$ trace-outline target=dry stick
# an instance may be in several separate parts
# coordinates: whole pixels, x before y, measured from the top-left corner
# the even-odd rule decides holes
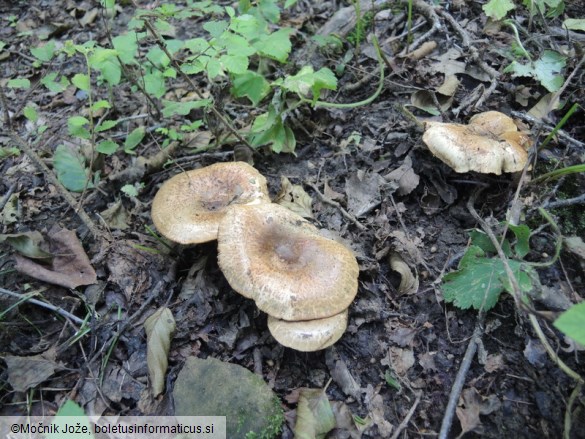
[[[412,0],[412,6],[428,19],[432,24],[431,29],[421,36],[412,42],[408,47],[409,51],[412,51],[425,42],[440,29],[442,26],[435,10],[435,8],[429,5],[422,0]],[[403,51],[398,56],[405,56],[407,53]],[[406,4],[411,0],[404,0],[403,3]]]
[[[532,124],[541,126],[544,129],[550,132],[555,128],[551,125],[543,123],[542,121],[533,117],[526,113],[517,111],[511,111],[510,114],[515,117]],[[556,133],[555,135],[562,138],[566,142],[574,146],[585,148],[585,143],[578,140],[572,137],[566,132],[560,129]]]
[[[472,360],[476,352],[478,344],[481,343],[481,337],[483,333],[483,324],[485,317],[485,313],[480,310],[478,317],[477,323],[463,358],[451,390],[448,403],[442,422],[438,438],[441,439],[447,439],[462,389],[465,383],[466,376],[470,368]]]
[[[57,313],[62,316],[75,322],[80,325],[84,325],[84,320],[77,317],[64,310],[49,303],[37,300],[38,299],[29,298],[25,295],[20,294],[0,287],[0,293],[2,293],[19,299],[45,308]]]
[[[33,162],[39,171],[43,173],[45,178],[56,188],[59,193],[67,202],[70,206],[77,214],[92,234],[96,240],[105,238],[99,228],[83,209],[77,209],[77,201],[61,183],[49,167],[44,162],[41,158],[31,146],[15,132],[12,123],[8,110],[7,101],[2,87],[0,85],[0,100],[2,103],[4,111],[4,120],[9,122],[6,124],[9,128],[9,134],[11,138],[27,155]]]
[[[572,198],[568,199],[563,199],[551,202],[547,202],[542,206],[543,208],[552,209],[563,207],[571,206],[572,205],[585,203],[585,194]]]
[[[358,221],[356,217],[352,215],[348,212],[337,202],[327,197],[321,193],[315,184],[310,182],[305,183],[312,188],[315,192],[320,200],[325,203],[333,206],[337,208],[341,212],[344,217],[354,223],[359,229],[363,231],[368,230],[365,226]]]
[[[446,19],[449,23],[457,32],[461,38],[463,47],[468,49],[474,62],[478,64],[481,69],[491,78],[491,85],[476,102],[474,106],[476,108],[480,107],[496,88],[498,83],[497,80],[500,76],[499,72],[487,64],[482,58],[476,47],[472,45],[469,35],[453,17],[453,16],[444,10],[437,8],[437,12]]]
[[[156,40],[158,45],[168,58],[175,69],[185,81],[187,81],[192,91],[196,94],[199,99],[204,99],[203,95],[199,92],[196,85],[188,75],[184,73],[180,65],[168,50],[163,40],[158,34],[150,22],[151,21],[145,19],[144,24],[147,29]],[[252,149],[254,149],[245,138],[240,135],[240,134],[213,104],[209,107],[213,113],[228,130],[240,141]],[[135,0],[132,0],[133,5],[138,8]]]
[[[400,434],[407,426],[417,407],[420,402],[421,398],[422,392],[417,392],[415,401],[409,410],[407,414],[400,424],[395,430],[390,439],[397,439]]]

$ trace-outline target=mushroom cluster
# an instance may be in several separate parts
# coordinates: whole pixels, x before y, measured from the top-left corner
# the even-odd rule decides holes
[[[425,123],[424,142],[435,156],[459,173],[474,171],[482,173],[493,173],[499,175],[503,172],[517,172],[522,170],[526,164],[528,157],[526,150],[532,140],[524,133],[519,130],[511,117],[496,111],[488,111],[473,116],[468,125],[430,121]]]
[[[153,222],[161,234],[174,241],[185,244],[218,240],[218,263],[228,282],[235,291],[255,301],[258,308],[268,314],[268,328],[275,339],[283,345],[301,351],[314,351],[326,348],[336,342],[347,328],[348,308],[357,293],[359,268],[353,253],[343,245],[321,235],[316,227],[299,215],[279,205],[270,202],[265,178],[249,165],[242,162],[217,164],[176,175],[163,184],[153,200],[152,211]]]

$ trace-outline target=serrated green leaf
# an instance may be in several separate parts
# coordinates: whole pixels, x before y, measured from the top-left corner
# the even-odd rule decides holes
[[[105,120],[95,127],[95,131],[98,132],[102,132],[110,129],[114,127],[118,124],[118,120]]]
[[[256,53],[256,49],[250,45],[249,41],[245,38],[239,35],[232,32],[224,34],[221,39],[220,43],[226,50],[229,55],[251,56]]]
[[[260,22],[257,18],[249,14],[244,14],[233,18],[230,23],[229,28],[233,31],[241,35],[249,40],[252,40],[265,33],[265,25]]]
[[[290,36],[292,29],[283,28],[271,34],[262,36],[257,42],[253,43],[253,45],[258,51],[262,55],[276,60],[282,63],[285,63],[291,50]]]
[[[509,229],[513,232],[516,237],[517,241],[514,247],[514,250],[518,258],[521,259],[525,257],[530,251],[530,247],[529,242],[531,230],[528,226],[524,224],[518,225],[508,224]]]
[[[566,58],[557,52],[550,50],[545,50],[540,58],[534,62],[534,68],[535,76],[546,89],[550,92],[557,92],[563,84],[564,80],[563,76],[559,74],[565,66],[566,62]]]
[[[147,363],[151,387],[153,396],[158,396],[164,389],[165,376],[168,365],[168,356],[170,345],[171,336],[174,331],[176,326],[175,321],[171,312],[168,308],[159,308],[157,311],[145,320],[144,325],[147,337]]]
[[[506,275],[503,263],[498,257],[487,258],[483,250],[479,247],[471,245],[461,260],[457,271],[449,273],[443,277],[443,283],[441,287],[445,300],[462,309],[470,308],[488,310],[494,307],[504,289],[503,279]],[[508,260],[511,269],[518,276],[523,267],[518,261]]]
[[[320,98],[322,89],[335,90],[337,89],[337,79],[334,74],[330,69],[326,68],[322,68],[315,73],[315,79],[314,83],[312,87],[313,101],[315,102]]]
[[[208,61],[206,66],[207,74],[210,79],[213,79],[222,74],[223,74],[223,70],[220,61],[214,58],[210,58]]]
[[[566,29],[571,30],[581,31],[585,32],[585,19],[575,19],[569,18],[565,20],[564,21],[562,27]]]
[[[296,145],[296,139],[290,127],[284,125],[280,117],[271,117],[269,114],[266,113],[256,118],[253,124],[250,142],[253,146],[257,147],[270,144],[271,150],[276,153],[294,153]]]
[[[128,64],[135,62],[136,55],[138,47],[138,41],[139,37],[136,32],[129,32],[125,34],[117,36],[112,39],[112,44],[118,56],[123,63]]]
[[[509,11],[515,8],[514,3],[510,0],[490,0],[489,2],[482,6],[482,8],[488,17],[492,18],[496,20],[500,20],[506,16]]]
[[[30,88],[30,82],[28,79],[22,78],[18,78],[16,79],[12,79],[8,81],[7,85],[9,88],[26,89]]]
[[[305,97],[308,96],[315,82],[315,74],[314,70],[312,66],[303,66],[301,70],[294,75],[289,76],[285,77],[282,87],[289,91],[296,93],[301,96]]]
[[[85,127],[89,125],[89,121],[87,118],[80,116],[73,116],[68,119],[68,130],[70,135],[80,138],[85,139],[89,139],[91,136],[89,130]]]
[[[55,54],[55,46],[56,48],[55,42],[52,40],[45,44],[37,47],[31,48],[30,51],[33,56],[39,60],[44,62],[48,62],[52,59]]]
[[[208,99],[201,99],[201,100],[182,102],[169,101],[163,100],[163,106],[162,113],[164,117],[170,117],[174,115],[179,115],[186,116],[191,110],[208,106],[212,102]]]
[[[96,150],[100,153],[108,155],[110,155],[116,152],[118,148],[118,144],[113,141],[108,139],[100,141],[97,145]]]
[[[585,346],[585,302],[581,302],[581,303],[574,305],[566,311],[561,314],[557,320],[553,323],[555,327],[580,344]]]
[[[235,97],[246,97],[251,101],[254,106],[257,106],[263,98],[267,95],[270,90],[270,85],[262,75],[252,71],[246,71],[245,73],[233,76],[231,92]]]
[[[275,0],[260,0],[258,4],[258,9],[263,17],[271,23],[274,24],[278,23],[280,20],[280,10]]]
[[[228,22],[224,20],[216,21],[211,20],[204,23],[203,27],[211,36],[215,38],[219,38],[228,27]]]
[[[107,108],[111,108],[111,104],[106,100],[101,100],[94,102],[91,107],[91,110],[94,112],[101,109]]]
[[[220,61],[226,71],[235,74],[242,74],[247,71],[248,67],[248,56],[232,55],[226,55],[228,54],[220,56]]]
[[[134,129],[126,138],[124,144],[124,152],[128,153],[132,153],[132,151],[143,139],[145,135],[146,131],[145,127],[141,126]]]
[[[130,184],[129,184],[122,186],[120,190],[128,196],[130,197],[134,197],[138,196],[138,192],[135,186]]]
[[[56,150],[53,159],[54,166],[59,180],[67,189],[76,192],[82,192],[86,187],[91,188],[93,186],[89,178],[89,170],[85,168],[83,159],[68,148],[63,145],[59,145]]]
[[[85,91],[90,91],[90,80],[89,76],[85,74],[78,73],[76,74],[75,74],[71,80],[71,83],[77,87],[79,89]]]
[[[32,106],[28,105],[23,110],[23,114],[28,120],[32,122],[36,122],[38,119],[38,114],[36,108]]]

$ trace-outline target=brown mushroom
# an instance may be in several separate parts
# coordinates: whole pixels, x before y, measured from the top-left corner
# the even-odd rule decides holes
[[[436,122],[426,122],[423,140],[434,155],[459,173],[474,171],[482,173],[493,173],[499,175],[503,172],[518,172],[524,168],[528,158],[526,147],[530,141],[527,135],[518,131],[517,127],[512,119],[504,114],[494,111],[490,111],[473,116],[468,125]]]
[[[359,268],[353,253],[343,245],[320,235],[315,227],[300,216],[277,204],[263,204],[254,206],[234,206],[229,209],[220,223],[218,239],[219,265],[229,283],[234,290],[255,301],[259,309],[276,318],[291,321],[319,319],[332,316],[348,308],[357,293]]]
[[[266,180],[256,169],[244,162],[216,163],[215,165],[180,173],[165,182],[154,197],[151,216],[154,223],[159,232],[170,240],[184,244],[202,243],[217,239],[218,225],[228,206],[236,204],[247,204],[270,203]]]
[[[268,315],[268,328],[272,335],[281,345],[306,352],[324,349],[332,345],[341,338],[347,326],[348,318],[348,309],[342,310],[342,312],[326,318],[304,321],[285,321]]]

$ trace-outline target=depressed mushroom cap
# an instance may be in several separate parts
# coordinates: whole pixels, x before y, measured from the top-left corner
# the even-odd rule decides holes
[[[427,122],[423,140],[434,155],[459,173],[474,171],[482,173],[493,173],[499,175],[503,172],[517,172],[523,169],[528,158],[525,146],[529,140],[525,134],[518,132],[517,128],[512,119],[502,113],[491,111],[474,116],[469,125],[435,122]]]
[[[342,312],[327,318],[304,321],[296,321],[292,322],[279,319],[268,315],[268,328],[274,338],[281,344],[287,347],[306,352],[315,351],[327,348],[332,345],[341,338],[346,329],[348,320],[348,309],[342,310]]]
[[[216,163],[206,167],[177,174],[165,182],[154,197],[151,214],[155,226],[162,235],[173,241],[184,244],[202,243],[217,239],[218,225],[228,206],[236,204],[247,204],[270,203],[266,180],[256,169],[244,162]]]
[[[219,265],[227,280],[233,289],[243,295],[254,300],[259,309],[276,318],[290,321],[320,319],[337,314],[348,307],[357,293],[359,269],[356,259],[351,250],[333,240],[321,236],[316,228],[300,216],[277,204],[263,204],[254,206],[232,206],[226,213],[220,224],[218,237]]]

